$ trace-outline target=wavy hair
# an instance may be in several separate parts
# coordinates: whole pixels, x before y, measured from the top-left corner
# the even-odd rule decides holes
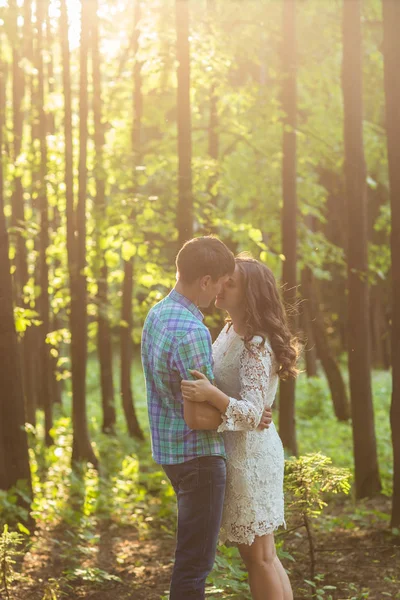
[[[235,261],[240,273],[240,279],[244,294],[244,300],[245,317],[244,324],[245,328],[244,343],[249,348],[249,343],[255,334],[263,338],[263,346],[267,336],[279,366],[278,374],[281,379],[285,380],[291,377],[296,377],[299,372],[296,366],[299,353],[297,338],[293,337],[290,331],[284,306],[280,297],[275,277],[269,268],[246,253],[236,256]],[[228,316],[227,323],[232,320]]]

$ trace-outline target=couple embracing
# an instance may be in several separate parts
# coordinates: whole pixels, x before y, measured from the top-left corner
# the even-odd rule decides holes
[[[237,545],[248,572],[253,600],[293,600],[289,579],[276,554],[273,533],[284,521],[283,475],[285,454],[272,418],[271,410],[280,378],[296,377],[297,348],[289,329],[274,277],[270,269],[255,259],[240,255],[235,259],[230,250],[216,237],[206,236],[190,240],[182,247],[176,259],[177,282],[170,294],[152,308],[145,321],[142,340],[142,359],[145,376],[154,460],[162,466],[176,493],[178,509],[177,544],[169,600],[204,600],[206,578],[213,566],[218,541]],[[213,345],[200,309],[209,306],[214,299],[216,307],[228,313],[225,326]]]

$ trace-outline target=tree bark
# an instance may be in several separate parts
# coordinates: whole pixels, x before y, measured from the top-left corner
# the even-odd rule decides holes
[[[26,85],[24,72],[20,65],[22,58],[28,57],[32,59],[27,40],[30,39],[30,1],[26,1],[24,5],[24,25],[22,37],[19,36],[17,23],[18,13],[18,7],[15,0],[10,3],[9,9],[12,13],[12,33],[15,38],[11,40],[12,50],[12,71],[13,125],[13,160],[17,165],[22,146],[24,119],[22,108],[25,96]],[[12,236],[15,241],[16,249],[14,283],[15,299],[18,306],[28,308],[24,296],[24,287],[27,283],[29,278],[26,242],[23,232],[26,227],[24,193],[21,174],[17,171],[14,181],[14,187],[12,197],[12,218],[11,222],[14,229]],[[19,345],[22,361],[23,383],[27,422],[36,425],[36,382],[34,364],[33,338],[37,332],[33,329],[28,329]]]
[[[317,360],[317,351],[309,308],[304,290],[305,269],[302,270],[301,277],[302,298],[307,302],[303,302],[300,315],[300,325],[305,338],[304,343],[304,352],[307,377],[315,377],[318,375]]]
[[[339,421],[347,421],[350,417],[350,408],[345,385],[340,369],[330,350],[325,331],[323,320],[319,308],[319,299],[311,269],[307,267],[303,270],[302,277],[302,294],[306,301],[304,309],[308,312],[310,321],[312,325],[317,352],[326,375],[331,394],[335,415]]]
[[[144,439],[136,414],[133,401],[133,396],[131,382],[132,349],[133,347],[132,335],[133,323],[132,311],[133,281],[133,259],[129,261],[125,261],[124,268],[123,302],[122,309],[122,321],[120,341],[121,345],[121,390],[122,404],[130,436],[140,439]]]
[[[36,410],[38,403],[40,378],[39,377],[40,369],[37,368],[37,357],[36,355],[40,333],[37,327],[31,327],[26,330],[23,338],[24,368],[24,389],[26,405],[26,421],[36,427]],[[32,21],[32,0],[25,0],[24,5],[24,18],[23,35],[24,45],[23,52],[24,58],[34,64]],[[31,111],[31,131],[33,132],[33,123],[35,111],[34,103],[33,82],[34,79],[32,74],[25,74],[25,91],[30,91]],[[34,310],[38,310],[36,299],[35,302]],[[31,204],[33,209],[32,196],[31,198]],[[31,183],[31,192],[33,187]]]
[[[17,336],[14,323],[12,281],[10,271],[8,236],[4,211],[4,189],[3,164],[0,160],[0,355],[2,359],[0,365],[0,489],[8,490],[21,480],[26,482],[29,495],[32,496],[32,488],[29,461],[27,437],[25,429],[24,398],[22,380],[22,375]],[[3,130],[4,126],[5,88],[4,68],[0,47],[0,159],[3,153]]]
[[[108,272],[104,254],[100,244],[100,238],[104,230],[106,214],[106,202],[105,191],[106,177],[103,165],[103,150],[105,142],[104,127],[102,120],[102,96],[101,73],[101,61],[99,45],[99,26],[97,13],[98,7],[98,0],[91,0],[91,47],[92,53],[93,87],[94,138],[96,159],[95,172],[96,195],[95,199],[96,241],[97,254],[96,259],[96,273],[98,285],[97,297],[98,315],[98,353],[100,366],[103,418],[102,431],[107,434],[114,431],[116,416],[114,401],[111,331],[107,313],[108,295],[108,284],[107,280]]]
[[[217,163],[219,156],[219,136],[218,127],[219,123],[218,114],[218,104],[217,83],[216,78],[214,75],[210,90],[210,102],[209,100],[210,112],[208,134],[208,155]],[[207,0],[207,9],[209,24],[209,36],[212,37],[214,33],[212,25],[216,15],[216,0]],[[208,185],[208,192],[210,193],[212,200],[212,204],[215,205],[217,196],[213,191],[213,188],[218,180],[218,175],[215,175],[210,178]]]
[[[398,58],[400,54],[400,41],[398,33],[400,25],[400,4],[395,0],[383,0],[384,52],[384,63],[386,110],[386,121],[388,152],[391,212],[391,228],[392,318],[391,341],[392,345],[392,379],[393,383],[390,415],[394,463],[393,486],[393,495],[391,527],[400,527],[400,174],[399,170],[400,156],[400,77],[398,69]]]
[[[191,122],[190,81],[189,4],[189,0],[175,0],[177,40],[178,82],[177,99],[178,129],[178,157],[179,161],[178,178],[178,201],[177,218],[178,240],[179,246],[183,245],[185,241],[193,237],[193,206],[192,183],[192,155]]]
[[[296,65],[296,0],[284,0],[283,7],[283,66],[282,107],[285,114],[284,121],[283,144],[282,182],[283,194],[282,225],[282,252],[285,257],[283,264],[282,282],[284,287],[284,301],[287,307],[293,306],[296,302],[297,238],[297,226],[296,152],[297,98]],[[295,378],[280,382],[279,405],[280,409],[279,426],[280,435],[284,446],[291,454],[297,455],[297,447],[295,417]],[[289,311],[290,330],[295,331],[297,325],[295,316]]]
[[[40,213],[40,240],[39,267],[40,295],[38,300],[39,312],[42,323],[40,327],[40,343],[41,381],[40,392],[45,415],[45,440],[47,447],[53,443],[50,433],[52,426],[52,396],[51,383],[52,365],[50,359],[49,346],[46,342],[46,337],[49,331],[50,302],[48,289],[49,285],[49,271],[47,261],[47,251],[49,244],[49,212],[46,187],[47,173],[47,142],[46,137],[47,129],[44,93],[43,36],[43,29],[45,22],[45,12],[49,3],[41,1],[37,5],[37,59],[38,81],[39,127],[40,151],[40,167],[39,178],[40,184],[38,201]]]
[[[90,11],[90,4],[82,0],[81,5],[80,85],[79,106],[79,160],[78,183],[78,200],[75,218],[69,215],[69,232],[68,236],[71,255],[69,259],[71,266],[70,272],[71,292],[71,352],[73,401],[72,399],[73,439],[72,462],[87,461],[97,467],[97,460],[90,442],[87,422],[86,399],[87,328],[87,306],[85,269],[86,265],[86,233],[87,151],[88,130],[87,126],[88,112],[88,88],[87,65],[90,23],[89,19]],[[70,120],[66,125],[68,140],[68,150],[66,138],[66,163],[72,156],[72,135],[69,139],[72,130]],[[68,40],[64,39],[63,47],[67,60],[64,60],[64,68],[68,64],[64,78],[69,75],[69,57]],[[70,211],[74,200],[70,197],[67,201]],[[72,165],[68,165],[69,172],[65,178],[72,176]],[[62,5],[65,23],[66,8],[63,0]],[[76,231],[75,240],[72,228],[74,223]],[[62,33],[64,37],[68,35],[68,29]],[[64,89],[65,94],[71,93]],[[71,157],[67,156],[71,150]]]
[[[46,24],[46,42],[49,53],[47,67],[47,73],[48,93],[53,95],[54,91],[54,62],[53,53],[51,48],[53,41],[53,36],[51,28],[51,23],[49,9],[49,5],[47,8],[45,20]],[[48,134],[55,135],[55,116],[54,112],[48,112],[46,116],[47,116],[47,120],[46,129]]]
[[[364,154],[362,124],[362,51],[361,28],[361,0],[343,1],[343,61],[342,80],[344,107],[344,131],[346,196],[348,217],[348,354],[355,467],[356,498],[368,497],[380,491],[381,487],[378,467],[371,385],[370,366],[369,292],[368,287],[367,232],[366,203],[366,168]]]
[[[122,312],[121,316],[123,324],[121,328],[120,338],[121,352],[121,392],[122,404],[128,428],[129,434],[139,439],[145,439],[136,415],[131,380],[131,374],[133,343],[132,339],[133,323],[133,291],[134,269],[134,257],[124,263],[124,274],[123,291]],[[134,67],[134,78],[132,144],[133,166],[135,174],[135,167],[141,162],[141,126],[143,103],[142,88],[141,64],[138,59],[139,41],[139,24],[141,16],[141,5],[140,0],[136,0],[134,7],[134,25],[133,48],[135,60]],[[134,210],[130,217],[134,220]]]
[[[12,96],[13,100],[12,104],[13,108],[13,162],[18,165],[18,160],[21,153],[23,129],[23,116],[22,105],[24,100],[25,88],[24,74],[20,65],[23,54],[22,40],[19,34],[17,22],[18,14],[18,7],[15,0],[10,3],[9,9],[12,13],[13,21],[12,25],[13,39],[10,40],[12,44]],[[27,256],[24,236],[23,231],[25,227],[25,211],[23,195],[22,178],[18,170],[13,182],[14,186],[12,197],[12,218],[11,222],[14,229],[13,236],[16,242],[16,257],[15,262],[16,268],[14,279],[16,292],[15,297],[18,306],[23,306],[23,289],[28,280]]]

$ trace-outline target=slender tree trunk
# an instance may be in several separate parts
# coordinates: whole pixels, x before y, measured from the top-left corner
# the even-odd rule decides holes
[[[144,439],[136,414],[131,382],[131,374],[133,343],[132,339],[133,323],[133,290],[134,268],[134,257],[124,262],[124,280],[123,284],[122,319],[123,324],[120,337],[121,351],[121,395],[123,408],[128,428],[129,434],[140,439]],[[134,7],[134,25],[133,48],[135,60],[134,69],[133,121],[132,134],[132,148],[134,160],[134,172],[141,159],[141,124],[143,104],[142,88],[141,64],[138,59],[139,41],[139,24],[141,16],[141,5],[140,0],[136,0]],[[134,220],[134,211],[130,217]]]
[[[25,480],[29,495],[32,496],[32,491],[27,439],[25,428],[24,400],[21,365],[19,355],[17,336],[14,321],[12,283],[10,270],[8,237],[4,212],[4,189],[3,164],[0,160],[0,353],[1,359],[0,366],[0,489],[7,490],[14,486],[19,480]],[[5,87],[4,67],[2,59],[1,39],[0,42],[0,159],[3,155],[3,131],[4,127]]]
[[[296,61],[296,0],[284,0],[283,7],[283,68],[282,107],[285,114],[284,121],[283,146],[283,171],[282,176],[283,198],[282,223],[282,251],[285,257],[283,264],[282,282],[284,287],[284,300],[287,307],[293,306],[296,302],[297,238],[297,231],[296,148],[297,100]],[[293,455],[297,455],[297,447],[295,417],[295,378],[280,383],[280,412],[279,429],[284,447]],[[295,315],[290,315],[290,322],[291,330],[295,331],[297,325]]]
[[[218,168],[218,164],[220,145],[220,138],[218,129],[219,125],[218,106],[217,75],[213,74],[210,87],[209,106],[208,144],[208,155],[213,161],[213,166],[216,170],[209,178],[207,186],[207,190],[210,197],[210,205],[207,211],[207,222],[205,226],[207,233],[217,233],[217,229],[214,224],[215,211],[218,203],[218,181],[219,177]],[[214,39],[216,33],[213,26],[216,18],[216,0],[207,0],[208,33],[210,40]]]
[[[96,242],[97,254],[96,260],[98,287],[97,297],[98,313],[98,351],[100,367],[103,415],[102,431],[106,433],[113,432],[116,420],[114,401],[111,331],[107,313],[108,295],[108,285],[107,280],[108,272],[103,250],[100,245],[100,239],[105,225],[106,211],[105,186],[106,180],[103,165],[103,150],[105,142],[104,131],[104,126],[102,122],[102,97],[101,74],[101,60],[99,48],[99,26],[97,13],[98,7],[98,0],[92,0],[91,7],[91,14],[92,34],[91,38],[93,81],[93,105],[95,136],[94,135],[96,159],[96,189],[95,212],[97,244]]]
[[[37,327],[31,327],[26,330],[23,338],[24,370],[24,389],[26,405],[26,418],[27,422],[35,426],[36,424],[36,410],[38,402],[39,388],[39,371],[36,367],[38,341],[40,332]],[[33,64],[34,62],[32,24],[32,0],[25,0],[24,5],[24,19],[23,34],[24,46],[23,51],[24,59]],[[25,85],[26,95],[30,94],[31,109],[33,102],[33,75],[29,73],[25,73]],[[32,121],[34,117],[34,111],[31,110],[31,132],[33,128]],[[32,209],[32,190],[33,186],[31,182],[31,203]],[[39,309],[35,304],[34,310]]]
[[[123,300],[122,313],[122,320],[124,324],[121,328],[121,392],[123,409],[127,423],[128,429],[130,435],[139,439],[144,439],[136,414],[134,407],[131,380],[132,348],[133,348],[132,333],[133,323],[132,308],[133,273],[134,269],[133,260],[125,261],[124,270]]]
[[[300,325],[304,334],[305,342],[304,352],[307,377],[315,377],[318,375],[317,360],[317,352],[311,317],[309,307],[307,303],[302,303],[300,318]],[[305,296],[304,289],[305,270],[303,269],[301,277],[302,296],[304,300],[308,300]]]
[[[22,108],[25,96],[25,75],[20,65],[22,58],[27,58],[27,41],[30,31],[30,2],[25,2],[24,9],[24,26],[22,40],[19,36],[17,23],[18,9],[16,2],[12,1],[9,6],[13,14],[13,29],[15,37],[12,43],[12,86],[13,108],[13,160],[17,165],[22,146],[24,120]],[[28,281],[28,263],[25,237],[22,233],[26,226],[25,215],[24,191],[22,185],[22,176],[18,170],[14,180],[14,188],[12,198],[12,225],[15,230],[13,234],[15,241],[16,248],[14,284],[16,302],[18,306],[28,308],[24,298],[24,287]],[[19,346],[21,353],[23,369],[23,383],[27,422],[36,425],[36,384],[34,374],[34,365],[32,345],[32,339],[37,331],[28,328]]]
[[[383,286],[379,285],[375,285],[371,290],[370,322],[371,328],[370,326],[372,354],[372,364],[375,369],[385,369],[387,362],[386,339],[388,332],[388,324],[385,319],[384,314],[384,307],[385,299]]]
[[[219,123],[218,114],[218,104],[217,83],[216,78],[213,78],[210,89],[210,113],[208,133],[208,155],[217,163],[219,156],[219,136],[218,127]],[[216,0],[207,0],[207,9],[209,24],[209,34],[211,38],[214,34],[213,29],[213,24],[216,14]],[[215,206],[217,194],[213,192],[213,188],[218,180],[218,176],[215,175],[209,179],[208,190],[211,196],[214,205]]]
[[[42,1],[37,3],[37,27],[38,31],[37,42],[38,97],[39,109],[40,168],[39,208],[40,212],[40,255],[39,262],[40,282],[39,311],[42,324],[40,328],[41,386],[41,397],[45,415],[45,437],[46,445],[51,445],[53,441],[49,433],[52,427],[52,401],[51,378],[52,368],[49,351],[49,346],[45,341],[50,328],[49,316],[50,312],[49,285],[49,271],[47,261],[47,251],[49,244],[49,212],[46,187],[47,171],[47,163],[46,116],[44,108],[44,83],[43,46],[43,28],[45,21],[45,11],[48,4]]]
[[[191,128],[190,81],[189,4],[189,0],[175,0],[176,16],[177,41],[178,79],[177,105],[178,113],[178,156],[179,160],[178,181],[178,203],[177,222],[179,246],[182,246],[184,242],[193,237],[193,206],[192,183],[192,151]]]
[[[9,9],[12,13],[13,17],[13,30],[15,38],[12,41],[12,76],[13,120],[13,160],[17,164],[21,152],[23,128],[23,117],[22,106],[24,99],[25,88],[24,75],[20,65],[22,57],[22,41],[19,35],[17,23],[18,13],[18,9],[16,1],[12,0]],[[16,269],[14,278],[16,291],[15,297],[17,305],[23,306],[23,289],[27,282],[28,278],[27,256],[24,236],[22,232],[25,226],[25,215],[22,182],[22,178],[20,173],[17,169],[17,173],[14,179],[14,188],[12,198],[12,226],[17,230],[14,234],[16,241]]]
[[[344,134],[346,195],[348,214],[348,347],[355,472],[356,496],[360,498],[370,496],[381,490],[378,466],[371,387],[370,364],[369,294],[368,287],[367,236],[366,199],[366,168],[364,154],[362,124],[363,115],[362,102],[362,51],[361,28],[361,0],[355,0],[351,2],[343,1],[343,64],[342,79],[344,106]]]
[[[86,263],[86,233],[87,149],[88,131],[87,127],[88,111],[88,88],[87,65],[90,21],[89,23],[90,6],[89,2],[82,1],[81,24],[80,67],[79,149],[78,200],[76,216],[73,211],[72,164],[72,136],[70,88],[65,88],[70,82],[70,66],[68,40],[68,29],[66,25],[66,11],[65,0],[61,3],[62,13],[62,26],[64,77],[66,154],[66,183],[68,180],[67,199],[67,240],[70,269],[71,301],[71,315],[70,319],[71,335],[72,388],[73,394],[72,408],[73,426],[73,445],[72,462],[87,461],[97,466],[97,460],[90,442],[87,422],[86,399],[87,328],[87,308],[85,267]]]
[[[319,308],[319,299],[311,269],[307,267],[303,270],[302,277],[302,293],[306,301],[305,308],[308,312],[310,321],[312,325],[317,352],[320,359],[328,381],[335,413],[336,416],[339,421],[347,421],[350,417],[350,408],[345,385],[340,369],[330,350],[326,335],[323,320]]]
[[[47,8],[45,22],[46,20],[46,39],[47,47],[49,51],[47,67],[47,71],[48,93],[53,95],[54,89],[54,62],[52,48],[53,40],[53,36],[51,28],[51,23],[49,9],[49,5]],[[46,130],[48,134],[55,135],[55,116],[54,112],[47,112],[47,121]]]
[[[400,40],[399,36],[400,18],[400,4],[395,0],[383,0],[384,48],[384,57],[386,108],[386,119],[389,171],[391,211],[392,220],[391,224],[392,296],[392,369],[393,389],[390,415],[394,462],[392,515],[391,522],[392,527],[400,527],[400,174],[399,170],[400,158],[400,75],[398,69],[398,58],[400,54]]]

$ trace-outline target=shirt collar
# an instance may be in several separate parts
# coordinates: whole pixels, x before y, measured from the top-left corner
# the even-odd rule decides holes
[[[175,302],[180,304],[186,308],[197,318],[203,322],[204,316],[197,306],[190,300],[185,296],[181,294],[174,289],[172,289],[168,296]]]

